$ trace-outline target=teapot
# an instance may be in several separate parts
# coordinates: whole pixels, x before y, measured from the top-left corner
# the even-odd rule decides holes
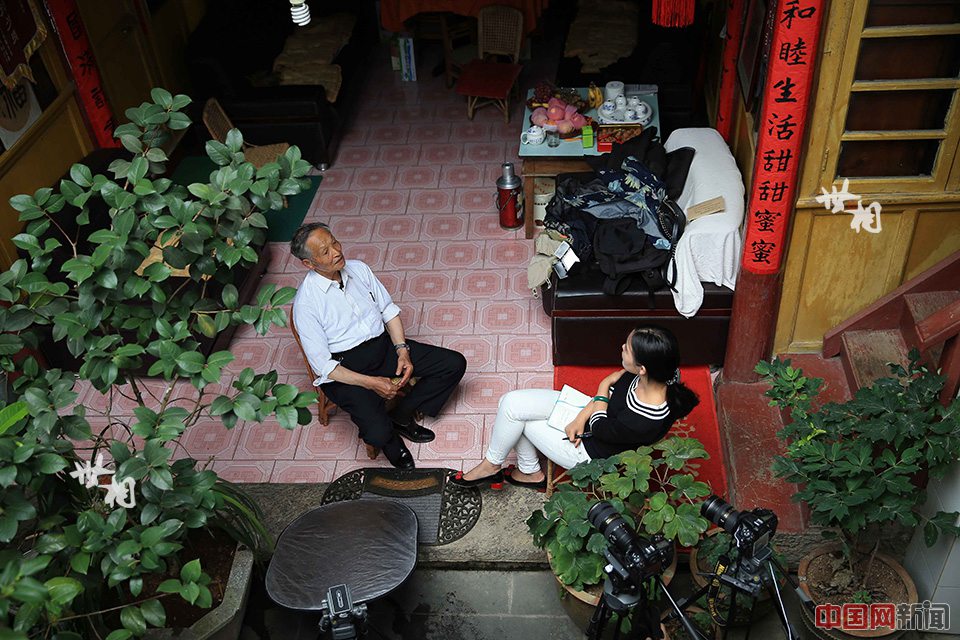
[[[530,144],[535,145],[543,143],[545,136],[545,130],[541,126],[534,125],[520,134],[521,144]]]

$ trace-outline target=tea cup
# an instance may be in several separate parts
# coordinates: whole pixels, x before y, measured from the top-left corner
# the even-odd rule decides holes
[[[616,110],[616,105],[614,101],[610,100],[606,100],[599,108],[600,114],[608,117],[613,115]]]
[[[628,98],[627,105],[630,107],[636,109],[641,103],[641,99],[637,96],[631,96]]]
[[[615,105],[617,110],[623,110],[626,106],[626,98],[622,95],[618,95],[614,100]]]
[[[604,97],[608,100],[614,100],[618,95],[622,95],[624,91],[624,83],[620,81],[611,81],[605,84]]]
[[[637,111],[632,108],[627,108],[624,113],[624,117],[625,121],[632,121],[637,120]]]
[[[520,139],[522,144],[526,144],[537,145],[543,143],[545,138],[545,132],[543,128],[534,124],[533,126],[521,133]]]

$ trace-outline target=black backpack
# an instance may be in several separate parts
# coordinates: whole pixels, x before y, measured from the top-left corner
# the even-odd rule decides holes
[[[686,220],[683,210],[669,198],[663,202],[658,210],[657,223],[662,233],[670,242],[670,249],[658,249],[633,217],[599,220],[594,236],[593,249],[600,269],[607,276],[603,284],[603,292],[608,295],[619,295],[628,289],[638,277],[643,281],[650,295],[650,307],[654,307],[653,294],[665,286],[675,291],[676,275],[675,249],[684,229]],[[673,264],[673,275],[668,278],[668,267]]]

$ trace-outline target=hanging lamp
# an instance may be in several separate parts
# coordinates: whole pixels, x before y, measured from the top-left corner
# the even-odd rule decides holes
[[[696,0],[653,0],[653,5],[652,20],[654,24],[664,27],[687,27],[694,23],[694,15]]]

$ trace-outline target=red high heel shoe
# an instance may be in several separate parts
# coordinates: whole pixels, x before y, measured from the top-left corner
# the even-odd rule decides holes
[[[496,490],[501,490],[503,486],[504,475],[502,470],[499,470],[494,474],[472,480],[465,480],[463,471],[459,471],[449,478],[450,482],[458,486],[467,488],[480,486],[489,483],[491,489]]]

